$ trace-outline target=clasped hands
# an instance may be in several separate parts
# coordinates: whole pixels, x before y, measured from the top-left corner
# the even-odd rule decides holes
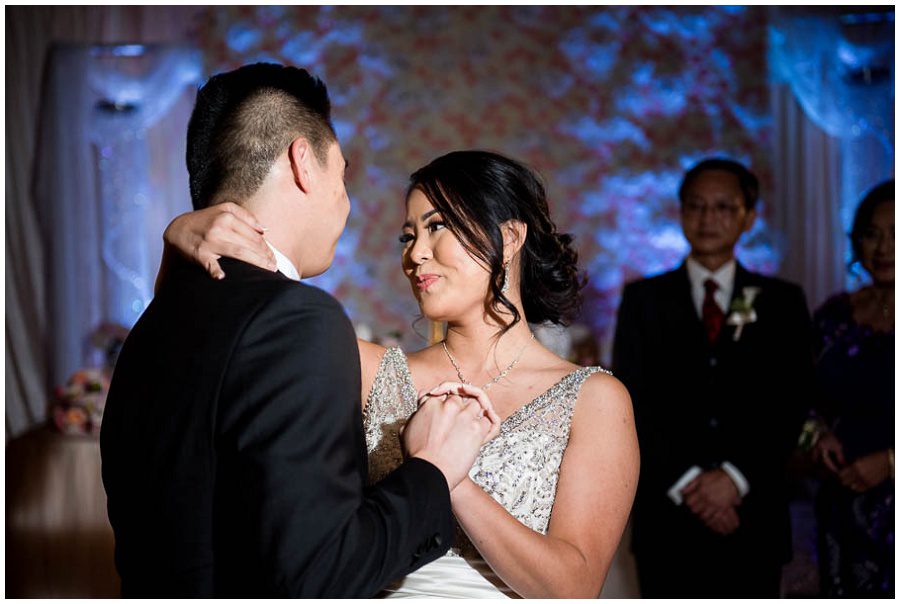
[[[419,393],[417,410],[402,429],[401,438],[407,456],[420,458],[430,462],[443,472],[451,491],[466,477],[482,446],[495,437],[499,432],[501,421],[484,391],[474,386],[457,382],[444,382],[430,390]]]
[[[714,469],[703,472],[681,490],[684,504],[711,530],[722,535],[728,535],[736,531],[740,524],[736,508],[742,503],[736,486],[726,472],[720,469]]]
[[[891,464],[889,450],[883,450],[859,457],[849,464],[845,460],[843,446],[840,440],[831,432],[826,432],[817,440],[812,453],[814,459],[836,477],[843,486],[858,493],[864,492],[880,484],[891,477]]]

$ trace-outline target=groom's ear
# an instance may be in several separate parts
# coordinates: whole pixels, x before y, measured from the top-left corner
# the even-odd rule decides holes
[[[315,157],[308,140],[302,137],[298,137],[292,141],[288,149],[288,160],[290,165],[294,183],[297,187],[305,193],[310,192],[311,178],[311,161],[315,161]]]

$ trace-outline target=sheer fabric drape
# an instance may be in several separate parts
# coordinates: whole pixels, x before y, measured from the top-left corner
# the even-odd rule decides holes
[[[61,342],[53,330],[62,318],[50,314],[64,303],[48,275],[52,257],[63,243],[78,247],[98,244],[88,233],[75,232],[84,219],[77,223],[64,223],[54,217],[53,225],[41,224],[38,217],[46,214],[35,201],[35,168],[44,152],[65,158],[65,163],[82,163],[85,158],[61,149],[48,149],[38,142],[38,115],[42,108],[45,63],[53,41],[97,43],[133,40],[137,42],[182,43],[189,39],[188,33],[202,7],[164,7],[50,6],[46,7],[8,7],[6,13],[6,179],[5,227],[6,345],[5,354],[6,434],[8,439],[45,420],[49,388],[66,378],[85,353],[83,342],[64,334]],[[183,172],[183,150],[173,149],[169,141],[183,142],[186,122],[193,100],[187,87],[166,116],[147,133],[151,157],[162,157]],[[173,204],[187,208],[186,178],[166,178],[171,171],[156,164],[149,173],[159,199],[148,207],[149,221],[166,221],[173,211]],[[73,273],[60,279],[68,287],[90,278],[101,264],[70,263]],[[83,322],[84,335],[90,332],[93,317],[90,313],[74,320]],[[49,233],[61,239],[52,246],[46,239]],[[65,216],[70,209],[59,206],[57,217]],[[159,231],[149,243],[159,245]],[[45,178],[60,179],[60,175],[53,172]]]
[[[183,47],[64,45],[51,49],[40,120],[34,192],[47,260],[49,329],[54,343],[50,351],[50,379],[57,384],[90,359],[86,338],[101,321],[112,321],[131,327],[152,297],[152,285],[161,253],[161,233],[172,216],[189,209],[187,176],[184,164],[184,134],[189,104],[182,104],[179,112],[172,111],[190,84],[199,80],[200,62],[198,53]],[[151,153],[154,126],[164,117],[167,122],[180,124],[179,135],[163,141],[166,149],[161,155]]]
[[[857,15],[847,10],[776,9],[770,12],[770,66],[774,131],[775,225],[785,234],[786,246],[782,275],[803,285],[813,308],[837,291],[858,286],[857,275],[848,274],[849,248],[847,237],[855,209],[864,191],[893,174],[894,152],[894,51],[893,18],[861,9]]]
[[[839,214],[841,202],[841,141],[830,136],[808,118],[789,88],[784,85],[772,85],[770,96],[774,124],[773,133],[774,140],[772,226],[783,235],[783,259],[779,272],[780,276],[803,286],[809,305],[814,309],[831,294],[843,288],[845,271],[845,238]]]

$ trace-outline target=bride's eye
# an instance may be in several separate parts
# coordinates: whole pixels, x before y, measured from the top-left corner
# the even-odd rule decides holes
[[[410,233],[402,233],[398,238],[399,241],[401,245],[405,245],[414,239],[414,236]]]
[[[426,225],[426,229],[431,233],[433,233],[438,230],[445,228],[445,223],[440,220],[435,220],[430,222]]]

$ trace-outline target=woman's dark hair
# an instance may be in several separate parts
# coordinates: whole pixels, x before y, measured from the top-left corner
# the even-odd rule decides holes
[[[521,319],[519,312],[501,290],[503,279],[503,248],[502,225],[511,220],[522,221],[527,227],[527,235],[521,250],[521,269],[520,280],[525,319],[533,324],[548,321],[567,326],[580,310],[580,291],[587,281],[577,268],[577,252],[572,248],[572,235],[559,233],[550,216],[544,187],[534,172],[521,163],[496,153],[476,150],[450,152],[411,174],[407,197],[415,189],[421,190],[440,213],[446,225],[471,255],[482,262],[490,271],[491,302],[486,310],[496,317],[501,305],[514,316],[501,333],[505,332]]]
[[[894,178],[875,186],[866,193],[856,210],[851,231],[849,236],[852,248],[852,255],[851,266],[861,260],[861,240],[865,232],[870,226],[875,210],[881,203],[895,200]]]

